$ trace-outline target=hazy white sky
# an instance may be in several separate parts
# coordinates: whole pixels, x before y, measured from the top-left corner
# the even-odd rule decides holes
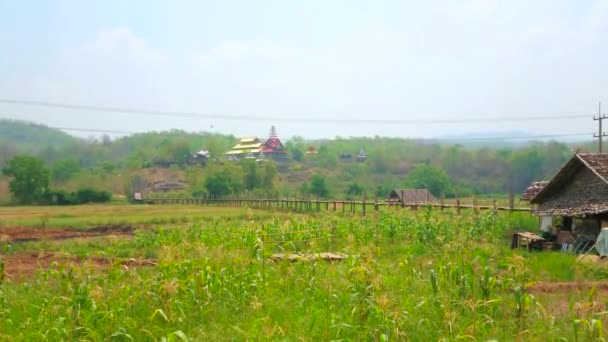
[[[429,137],[476,132],[497,132],[525,131],[534,134],[581,133],[596,131],[591,117],[597,112],[597,102],[603,100],[608,110],[608,1],[563,0],[367,1],[348,0],[268,1],[125,1],[121,0],[87,1],[67,1],[0,0],[0,98],[50,101],[81,104],[229,115],[346,119],[405,119],[589,115],[589,118],[526,122],[429,125],[402,124],[398,125],[232,121],[198,118],[174,118],[67,110],[0,104],[0,117],[21,118],[54,126],[136,131],[173,128],[266,136],[270,125],[275,123],[283,136],[301,135],[310,138],[359,135]]]

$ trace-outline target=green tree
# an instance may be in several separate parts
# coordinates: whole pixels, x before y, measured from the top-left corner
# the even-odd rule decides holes
[[[208,193],[212,196],[219,197],[239,193],[243,191],[243,173],[239,165],[227,164],[226,165],[216,166],[208,168],[208,174],[204,183]]]
[[[231,181],[229,175],[222,173],[214,173],[206,178],[205,182],[205,186],[209,194],[214,197],[219,197],[224,196],[230,194],[232,186],[231,185]]]
[[[24,204],[30,204],[40,200],[48,188],[49,182],[49,171],[45,166],[42,160],[31,156],[22,155],[15,157],[8,161],[7,165],[3,169],[3,174],[12,178],[9,184],[10,191],[18,202]]]
[[[277,169],[275,164],[271,162],[267,162],[264,166],[262,178],[262,185],[263,189],[267,192],[272,192],[274,189],[274,185],[277,174]]]
[[[452,186],[451,181],[447,174],[441,169],[425,164],[419,164],[410,171],[405,181],[405,185],[410,188],[427,189],[434,195],[438,196],[441,194],[450,194],[452,190]]]
[[[62,160],[55,163],[52,168],[51,171],[52,178],[57,181],[65,181],[70,179],[81,171],[81,167],[79,162],[75,160],[71,159],[65,159],[67,160]]]
[[[326,182],[325,178],[321,175],[316,174],[312,176],[309,187],[308,186],[308,191],[312,194],[319,197],[324,198],[328,196],[329,192]]]
[[[346,193],[348,198],[353,198],[357,196],[359,196],[363,194],[363,189],[359,184],[355,183],[351,183],[348,187]]]
[[[261,183],[261,178],[258,172],[258,167],[257,163],[253,160],[244,160],[240,163],[244,173],[244,184],[246,189],[250,191],[258,188]]]
[[[293,160],[298,161],[302,161],[304,156],[304,154],[301,150],[297,148],[294,148],[290,150],[290,154],[292,155]]]

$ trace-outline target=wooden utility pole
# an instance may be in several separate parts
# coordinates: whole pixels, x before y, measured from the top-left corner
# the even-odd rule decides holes
[[[598,109],[598,116],[593,118],[595,120],[593,121],[598,121],[598,134],[594,134],[594,138],[598,138],[598,152],[602,154],[602,137],[607,136],[603,131],[602,124],[603,120],[606,119],[606,116],[601,114],[601,102],[599,102]]]

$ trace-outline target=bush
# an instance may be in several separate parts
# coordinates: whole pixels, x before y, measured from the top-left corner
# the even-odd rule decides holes
[[[84,188],[77,191],[73,194],[74,199],[77,203],[74,204],[95,203],[105,203],[111,201],[111,193],[104,191],[99,191],[89,188]]]
[[[46,192],[43,198],[44,204],[57,205],[74,205],[90,203],[106,203],[110,201],[112,197],[112,193],[105,191],[99,191],[89,188],[84,188],[74,192],[69,193],[61,189],[51,189]]]

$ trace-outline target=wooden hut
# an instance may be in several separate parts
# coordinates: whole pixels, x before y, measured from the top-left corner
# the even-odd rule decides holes
[[[430,203],[436,200],[428,189],[394,189],[389,193],[388,200],[388,204],[401,204],[405,205]]]
[[[529,201],[536,206],[534,214],[540,216],[562,216],[561,230],[573,230],[576,235],[583,235],[594,240],[600,232],[600,227],[608,227],[608,154],[598,153],[576,153],[543,188]]]

